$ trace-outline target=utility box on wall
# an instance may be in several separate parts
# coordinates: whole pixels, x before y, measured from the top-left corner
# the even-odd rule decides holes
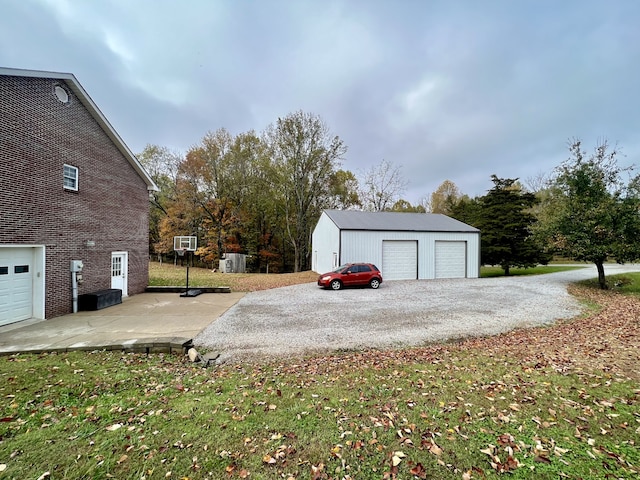
[[[223,259],[220,260],[219,265],[219,271],[222,273],[246,273],[246,254],[234,253],[226,253]]]

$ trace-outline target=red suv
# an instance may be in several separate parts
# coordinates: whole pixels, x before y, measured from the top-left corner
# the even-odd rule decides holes
[[[339,290],[343,287],[356,286],[364,286],[369,285],[372,289],[377,289],[382,282],[382,276],[379,270],[375,265],[368,263],[349,263],[341,266],[328,273],[323,274],[318,277],[318,285],[324,288],[330,288],[334,290]]]

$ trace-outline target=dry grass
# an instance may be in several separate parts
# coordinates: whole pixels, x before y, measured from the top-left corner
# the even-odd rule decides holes
[[[227,274],[213,271],[203,268],[189,267],[189,286],[198,287],[204,287],[229,286],[232,291],[243,292],[257,291],[304,283],[315,282],[318,276],[315,272],[307,271],[295,273],[273,274],[261,274],[249,273]],[[172,265],[167,263],[149,262],[149,286],[183,286],[186,282],[186,267]]]

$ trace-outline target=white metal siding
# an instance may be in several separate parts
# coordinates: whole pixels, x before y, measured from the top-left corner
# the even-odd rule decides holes
[[[461,241],[467,243],[466,262],[466,277],[471,278],[479,278],[480,252],[480,235],[476,233],[434,232],[354,231],[342,231],[341,240],[341,262],[371,262],[381,267],[383,263],[382,252],[382,242],[386,240],[412,240],[418,242],[418,279],[435,279],[435,241]]]
[[[339,257],[340,251],[340,233],[337,227],[327,215],[323,212],[312,234],[312,270],[318,273],[324,273],[333,270],[334,256]]]
[[[7,324],[31,318],[33,314],[33,285],[34,257],[33,248],[0,248],[0,325]]]
[[[461,241],[435,241],[435,278],[466,278],[467,263],[466,259],[467,255],[467,242]]]
[[[411,240],[406,240],[402,241],[396,240],[387,240],[382,242],[383,259],[382,262],[382,274],[384,280],[413,280],[417,278],[418,262],[417,246],[419,242]]]
[[[466,242],[466,278],[479,278],[480,254],[480,234],[464,232],[431,232],[342,230],[341,233],[335,225],[324,213],[320,219],[313,234],[313,247],[314,271],[321,273],[329,271],[333,268],[333,253],[338,252],[340,263],[357,262],[370,262],[376,264],[382,271],[383,259],[383,241],[394,240],[417,242],[418,260],[417,279],[436,279],[435,264],[436,259],[435,250],[435,241],[455,241]],[[387,277],[383,271],[383,278]]]

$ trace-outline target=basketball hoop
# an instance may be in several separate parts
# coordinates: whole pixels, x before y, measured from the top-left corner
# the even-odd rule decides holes
[[[195,252],[197,248],[197,236],[174,236],[174,251],[179,257],[184,258],[187,251],[191,252],[190,258],[193,262],[193,252]],[[186,259],[186,285],[185,292],[180,295],[186,297],[195,296],[202,292],[198,290],[189,291],[189,256]]]

